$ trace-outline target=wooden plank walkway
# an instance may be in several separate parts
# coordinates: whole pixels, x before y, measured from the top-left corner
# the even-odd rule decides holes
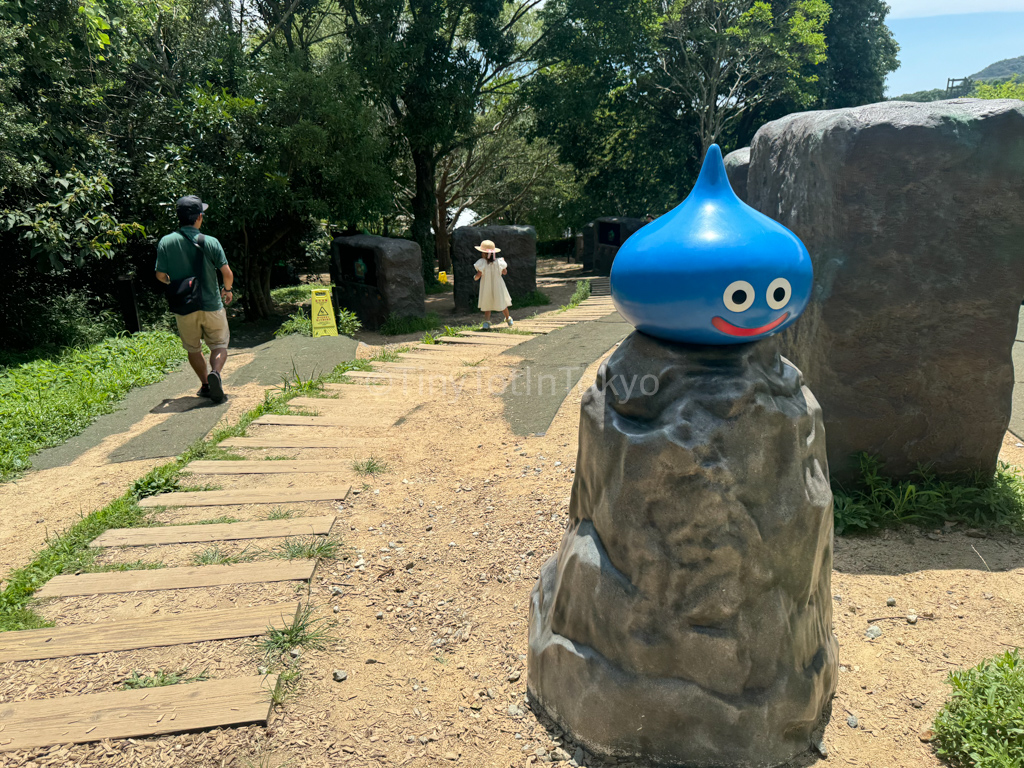
[[[315,487],[302,489],[284,488],[246,489],[168,493],[146,498],[139,502],[140,507],[184,507],[231,506],[249,504],[263,504],[342,500],[346,498],[351,488],[349,484],[329,487]]]
[[[290,626],[299,608],[298,601],[265,606],[202,611],[54,628],[5,632],[0,634],[0,662],[37,660],[229,639],[263,635],[270,626],[281,629]]]
[[[145,689],[113,692],[0,704],[0,752],[41,748],[55,745],[149,736],[204,729],[267,722],[271,707],[271,694],[277,684],[277,675],[218,680]]]
[[[35,593],[35,598],[44,598],[170,590],[241,584],[310,580],[316,565],[316,560],[294,560],[290,561],[269,561],[231,565],[165,568],[161,569],[56,576]]]
[[[490,337],[481,337],[468,338],[460,336],[450,337],[440,337],[438,341],[442,344],[473,345],[480,346],[513,346],[521,343],[526,340],[526,337],[518,336],[507,334],[503,334]]]
[[[373,427],[386,428],[393,424],[398,416],[377,417],[373,414],[367,414],[359,412],[324,416],[279,415],[275,414],[262,416],[252,423],[257,425],[290,426],[348,427],[357,428]]]
[[[369,446],[368,440],[361,438],[329,438],[311,439],[308,434],[288,435],[275,435],[260,437],[251,437],[229,438],[222,441],[218,445],[227,448],[315,448],[349,450],[358,450]],[[341,387],[345,385],[335,385]]]
[[[140,546],[197,543],[220,541],[317,535],[328,535],[335,521],[335,516],[325,516],[267,521],[254,521],[201,525],[188,525],[134,528],[109,529],[91,542],[90,547]]]
[[[307,460],[227,460],[223,461],[194,461],[185,468],[188,473],[207,475],[281,474],[298,474],[351,473],[351,464],[346,462]]]

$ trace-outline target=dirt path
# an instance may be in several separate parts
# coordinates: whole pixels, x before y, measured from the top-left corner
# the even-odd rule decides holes
[[[375,397],[408,410],[402,422],[387,430],[311,427],[303,435],[366,437],[368,446],[360,451],[270,449],[238,451],[250,458],[271,456],[332,460],[374,457],[387,462],[387,471],[369,479],[346,503],[293,505],[296,515],[339,514],[336,530],[351,549],[347,558],[320,564],[309,594],[320,618],[337,622],[334,640],[321,650],[305,649],[294,664],[304,673],[294,693],[272,716],[269,729],[255,727],[43,750],[30,757],[35,765],[231,767],[332,766],[523,766],[574,755],[576,746],[529,709],[525,695],[528,598],[541,564],[556,551],[564,528],[575,463],[580,396],[596,375],[600,360],[588,367],[542,437],[518,438],[506,422],[501,392],[489,390],[345,387],[336,407],[372,410]],[[835,627],[842,666],[833,717],[824,738],[834,764],[931,768],[940,765],[920,736],[945,698],[945,675],[1019,643],[1024,609],[1024,571],[1019,538],[986,538],[951,531],[898,533],[837,541],[833,582]],[[208,670],[215,676],[255,673],[261,663],[250,642],[238,641],[166,648],[158,654],[125,653],[19,665],[15,672],[0,668],[0,701],[111,689],[136,666]],[[183,591],[173,602],[157,604],[147,595],[52,601],[44,611],[65,623],[97,617],[284,599],[287,588],[279,585],[265,591],[244,587]],[[440,352],[457,374],[466,360],[485,354],[493,374],[511,382],[524,359],[513,354],[481,353]],[[188,562],[198,547],[192,546],[108,551],[108,560],[157,559],[169,564]],[[220,507],[179,511],[175,519],[202,520],[226,513],[245,520],[267,514],[263,508]],[[225,487],[282,486],[282,477],[257,476],[224,482]],[[293,427],[252,427],[249,435],[278,436]],[[335,478],[303,475],[290,483],[329,484]],[[884,631],[876,641],[863,636],[871,619]],[[348,672],[344,683],[331,680],[334,669]],[[921,618],[911,626],[904,617],[912,611]],[[13,762],[0,753],[0,766],[25,765]],[[584,765],[604,765],[585,756]]]

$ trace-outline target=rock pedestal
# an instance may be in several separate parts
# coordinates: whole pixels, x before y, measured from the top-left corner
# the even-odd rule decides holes
[[[832,475],[844,482],[856,477],[855,453],[868,452],[884,460],[886,475],[907,476],[921,463],[940,473],[976,471],[992,475],[1010,418],[1014,377],[1011,355],[1024,288],[1024,105],[1021,101],[963,99],[930,103],[889,102],[848,109],[795,114],[763,126],[753,138],[747,192],[749,205],[791,229],[805,243],[814,263],[814,292],[801,322],[785,333],[781,350],[800,367],[822,405],[829,437],[828,454]]]
[[[483,227],[461,227],[454,230],[452,240],[452,249],[454,280],[454,299],[456,307],[461,310],[476,310],[480,284],[473,280],[475,263],[483,255],[475,248],[484,240],[492,240],[501,251],[498,255],[508,263],[508,272],[503,279],[515,305],[515,298],[528,295],[536,290],[536,230],[530,226],[487,226]]]
[[[391,313],[398,317],[425,317],[425,290],[422,271],[422,258],[419,245],[409,240],[366,235],[336,237],[332,244],[331,276],[336,285],[334,298],[340,306],[355,312],[368,329],[377,329]]]
[[[838,646],[831,630],[832,505],[820,408],[796,369],[778,354],[774,340],[728,347],[702,347],[667,343],[635,331],[620,345],[583,398],[578,457],[567,529],[557,554],[544,565],[530,601],[528,693],[551,717],[594,753],[691,766],[774,766],[807,751],[835,688]]]

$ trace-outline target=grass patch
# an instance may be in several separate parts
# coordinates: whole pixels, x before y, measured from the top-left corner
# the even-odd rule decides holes
[[[530,293],[520,296],[512,296],[512,307],[518,309],[536,306],[543,306],[551,304],[551,300],[546,294],[536,289]]]
[[[278,507],[274,507],[265,517],[266,520],[274,520],[291,519],[293,516],[293,511]]]
[[[336,625],[335,621],[325,618],[313,619],[313,607],[308,603],[301,607],[293,622],[283,629],[269,627],[266,636],[259,641],[259,647],[267,660],[279,657],[293,649],[302,647],[314,650],[325,650],[334,638],[333,630]]]
[[[333,288],[334,284],[328,285],[315,283],[311,284],[289,286],[273,289],[270,292],[272,300],[280,304],[293,304],[293,305],[312,302],[312,290],[315,288]]]
[[[407,345],[398,347],[384,347],[368,359],[372,362],[399,362],[401,359],[401,354],[409,351],[411,347]]]
[[[36,359],[11,368],[0,368],[0,481],[9,480],[29,468],[31,456],[44,448],[58,445],[79,434],[98,416],[114,411],[118,403],[131,389],[158,381],[186,356],[176,335],[162,330],[106,339],[92,346],[67,350],[52,359]]]
[[[261,552],[257,549],[252,549],[248,546],[240,552],[235,554],[229,554],[221,550],[219,545],[214,544],[192,558],[192,564],[196,566],[213,565],[230,565],[253,562]]]
[[[337,559],[341,545],[338,541],[320,536],[313,535],[306,537],[287,538],[271,551],[274,556],[281,559]]]
[[[262,459],[265,461],[289,461],[294,459],[288,456],[278,455],[276,456],[267,456]]]
[[[578,307],[580,303],[591,297],[591,284],[589,280],[577,281],[575,289],[567,305],[563,305],[559,311],[564,311]]]
[[[374,475],[386,472],[389,468],[387,462],[372,456],[362,461],[358,460],[353,461],[352,468],[356,473],[366,475]]]
[[[453,292],[453,283],[449,282],[445,283],[436,282],[425,286],[425,293],[428,295],[432,295],[450,292]]]
[[[366,361],[352,361],[339,364],[329,375],[318,379],[291,383],[286,378],[284,385],[275,392],[267,390],[261,403],[247,413],[235,424],[218,429],[206,440],[198,441],[173,461],[155,468],[138,480],[121,496],[102,508],[87,515],[61,534],[47,539],[47,546],[27,565],[10,573],[0,597],[0,632],[53,626],[27,607],[33,593],[54,576],[75,570],[75,566],[88,559],[89,543],[108,529],[150,526],[147,511],[137,505],[140,499],[167,489],[179,489],[178,477],[191,461],[206,458],[210,450],[226,438],[244,436],[246,430],[253,421],[268,413],[287,413],[287,401],[296,396],[322,388],[322,381],[342,379],[346,371],[361,367]]]
[[[836,534],[860,532],[909,524],[927,528],[941,527],[947,521],[962,523],[972,527],[992,527],[1024,530],[1024,478],[1013,472],[1007,464],[1000,462],[994,477],[985,477],[976,474],[940,477],[926,467],[918,467],[911,480],[897,480],[882,475],[883,465],[877,458],[862,453],[858,458],[860,475],[856,487],[848,489],[837,486],[833,488]]]
[[[952,695],[934,720],[934,742],[936,754],[957,768],[1020,768],[1024,759],[1024,664],[1015,648],[971,669],[951,671],[947,682],[952,688]]]
[[[486,359],[486,358],[473,362],[463,360],[462,365],[466,367],[477,367],[481,365]]]
[[[197,675],[188,676],[188,669],[172,672],[158,669],[154,675],[143,675],[137,671],[133,671],[132,675],[125,679],[119,687],[122,690],[134,690],[160,687],[204,681],[210,679],[205,669]]]
[[[409,334],[433,330],[441,326],[439,314],[430,312],[424,318],[408,317],[399,317],[392,313],[386,319],[379,330],[380,334],[389,336]]]

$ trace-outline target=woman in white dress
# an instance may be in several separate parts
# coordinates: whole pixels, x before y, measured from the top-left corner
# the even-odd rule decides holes
[[[480,281],[478,308],[485,313],[484,329],[490,329],[490,316],[492,311],[501,311],[508,326],[514,326],[508,308],[513,302],[501,276],[507,274],[507,262],[502,258],[496,256],[500,251],[491,240],[485,240],[478,246],[474,247],[484,255],[474,264],[476,271],[474,280]]]

